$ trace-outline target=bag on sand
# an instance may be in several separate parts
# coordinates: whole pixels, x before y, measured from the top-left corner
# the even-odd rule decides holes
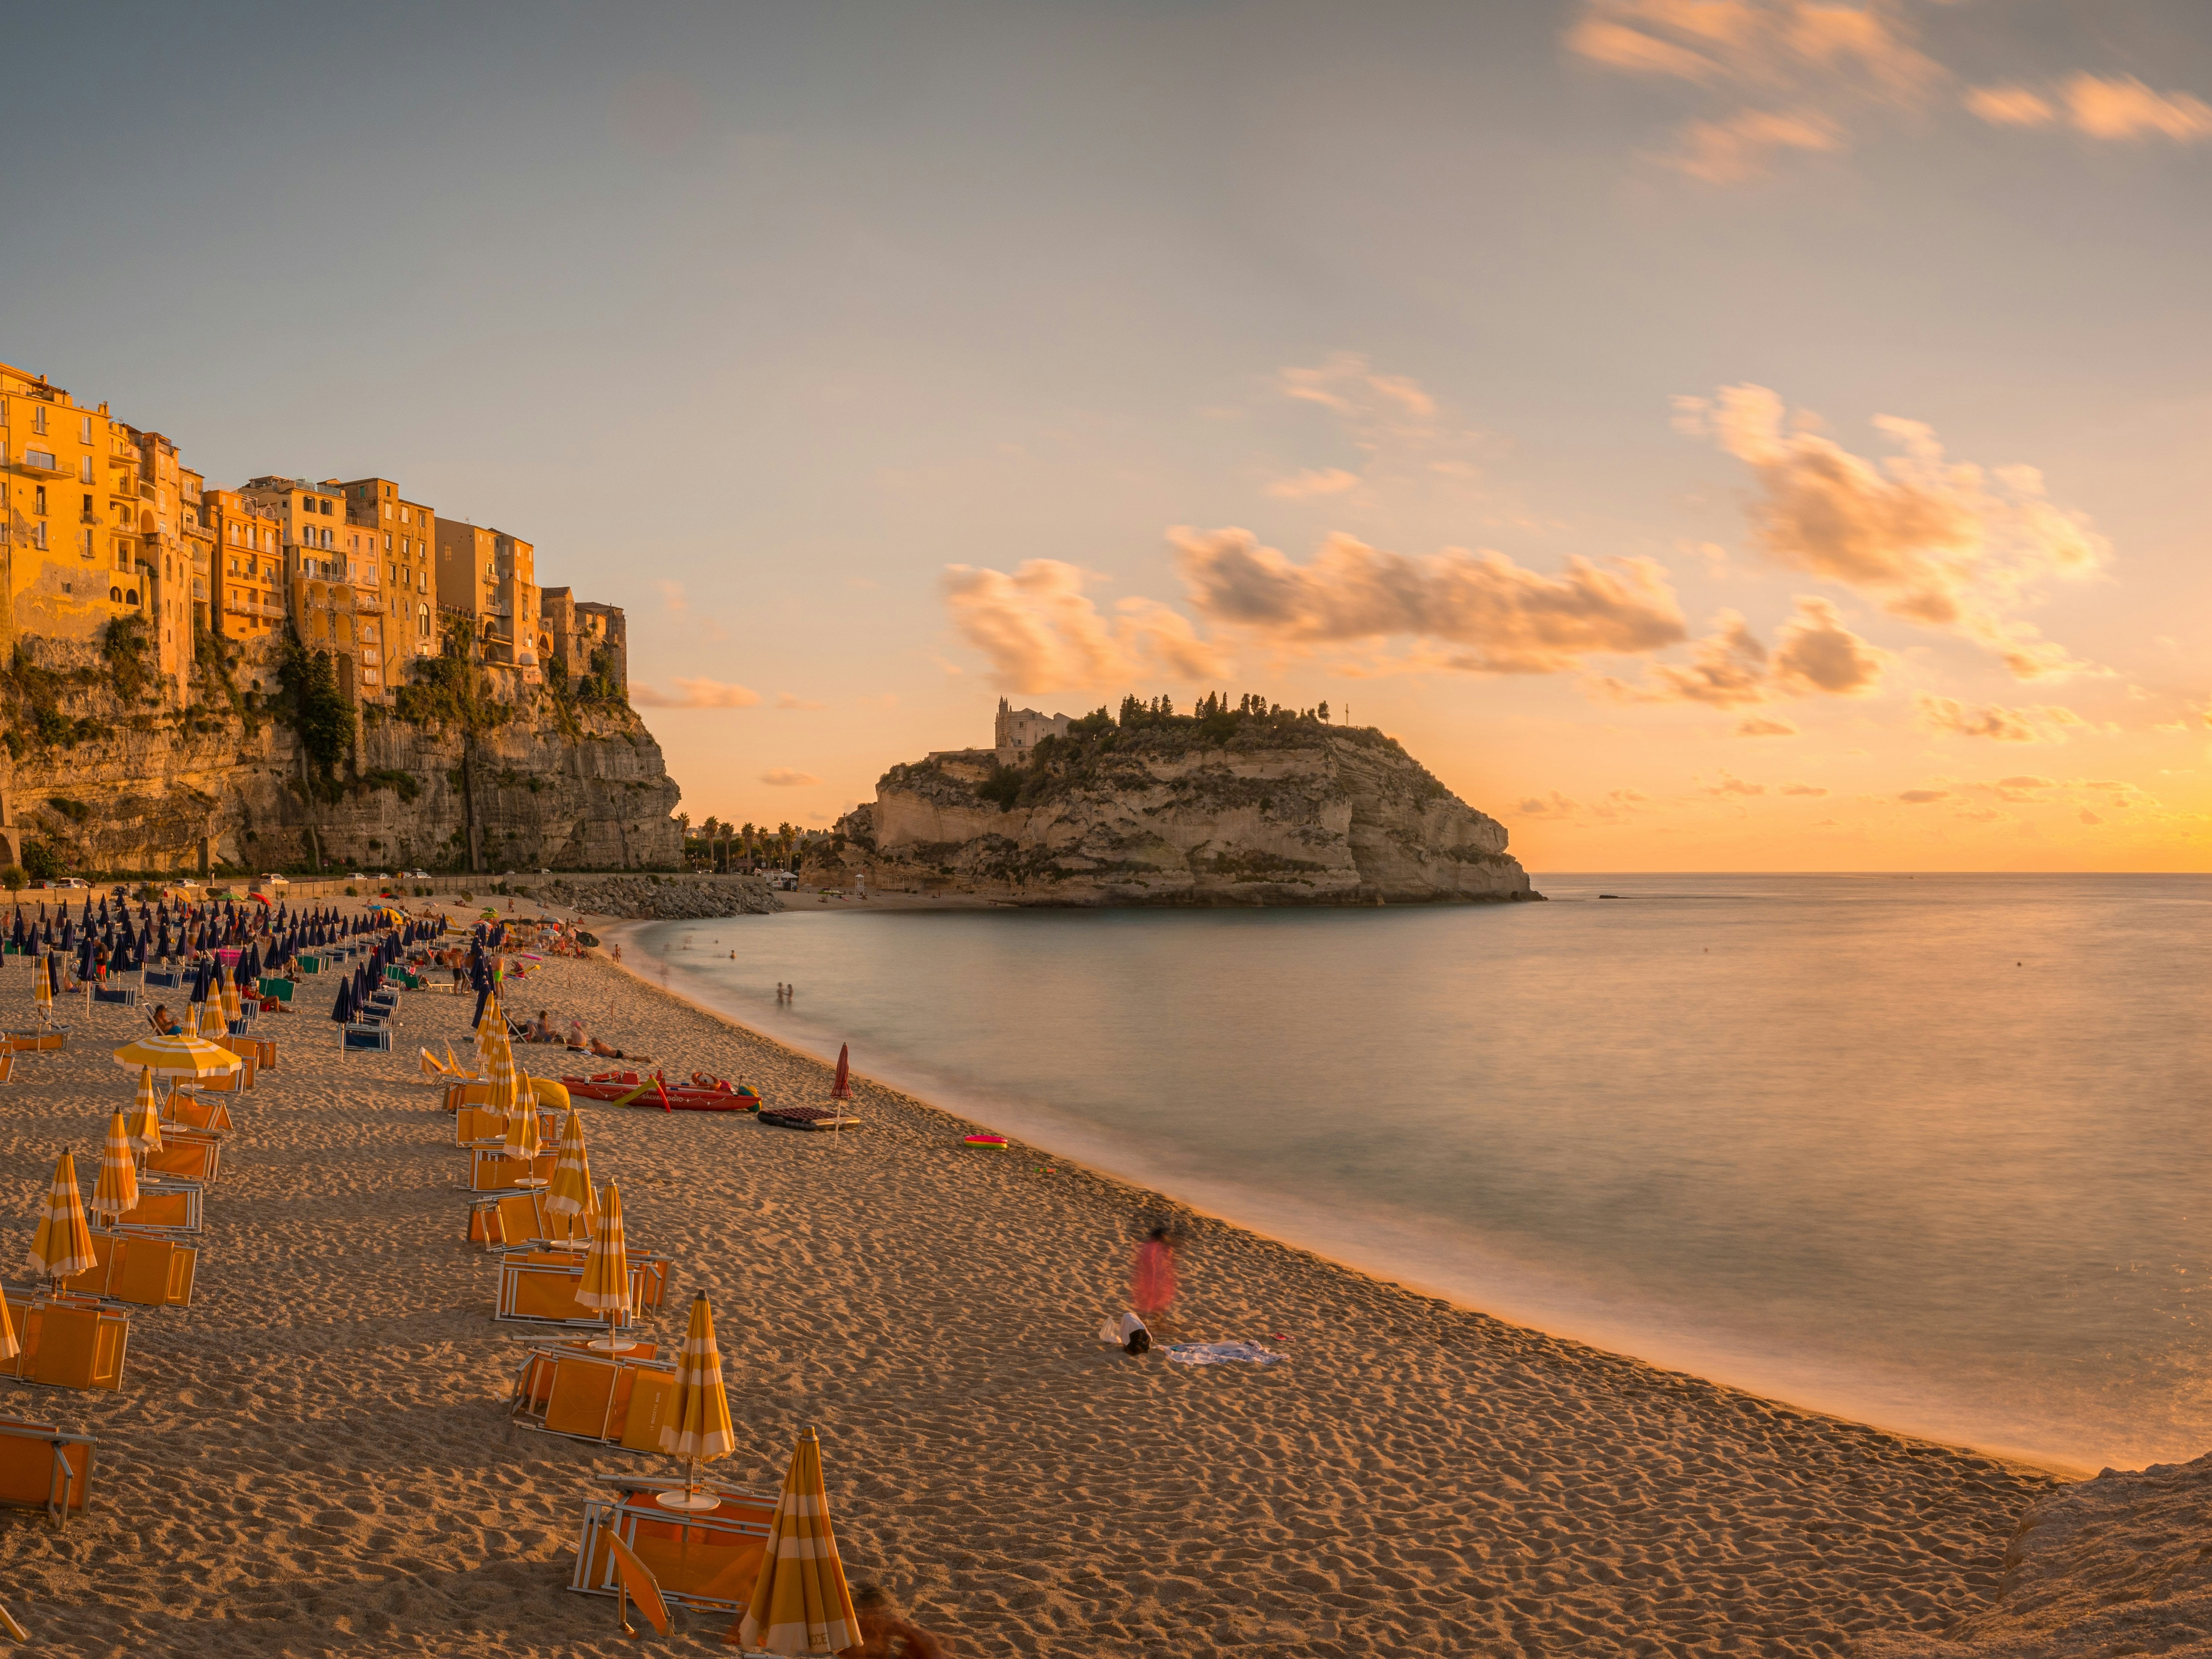
[[[1139,1355],[1147,1352],[1152,1346],[1149,1333],[1143,1322],[1134,1312],[1127,1312],[1118,1322],[1110,1318],[1103,1323],[1098,1334],[1101,1341],[1121,1346],[1126,1353]]]

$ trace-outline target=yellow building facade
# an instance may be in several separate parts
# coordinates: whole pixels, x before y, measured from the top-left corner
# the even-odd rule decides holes
[[[434,571],[437,529],[436,515],[429,507],[402,495],[396,481],[374,477],[338,483],[350,524],[372,532],[383,563],[381,590],[384,686],[392,690],[409,681],[413,659],[434,654],[438,647]]]
[[[218,489],[203,492],[203,514],[208,524],[212,548],[210,561],[210,626],[228,638],[248,641],[283,633],[288,615],[283,576],[283,525],[276,520],[252,507],[240,492]]]

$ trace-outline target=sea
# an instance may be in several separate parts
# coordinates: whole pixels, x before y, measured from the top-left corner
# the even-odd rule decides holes
[[[1127,1177],[1249,1228],[1498,1316],[1798,1404],[1915,1435],[2082,1471],[2190,1459],[2212,1448],[2212,877],[1967,875],[1667,876],[1538,876],[1545,904],[1326,909],[885,912],[846,899],[766,917],[642,925],[627,933],[632,963],[675,991],[826,1059],[848,1042],[856,1068],[1056,1153]],[[1277,1331],[1333,1317],[1326,1308],[1277,1310]]]

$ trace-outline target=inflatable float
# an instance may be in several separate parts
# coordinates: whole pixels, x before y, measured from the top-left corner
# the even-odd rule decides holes
[[[567,1077],[562,1080],[569,1097],[652,1109],[726,1112],[753,1112],[761,1109],[761,1097],[748,1085],[733,1085],[720,1079],[669,1085],[660,1073],[642,1075],[633,1071],[600,1073],[586,1078]]]

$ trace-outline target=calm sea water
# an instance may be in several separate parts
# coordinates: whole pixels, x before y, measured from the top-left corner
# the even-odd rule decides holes
[[[1547,905],[1342,911],[868,914],[854,904],[726,922],[653,924],[633,935],[677,989],[817,1053],[849,1041],[858,1068],[1290,1241],[1515,1319],[1790,1400],[1909,1431],[2091,1468],[2191,1457],[2212,1447],[2212,1339],[2200,1301],[2212,1274],[2212,877],[1547,877]],[[774,1003],[775,981],[798,984],[794,1010]]]

